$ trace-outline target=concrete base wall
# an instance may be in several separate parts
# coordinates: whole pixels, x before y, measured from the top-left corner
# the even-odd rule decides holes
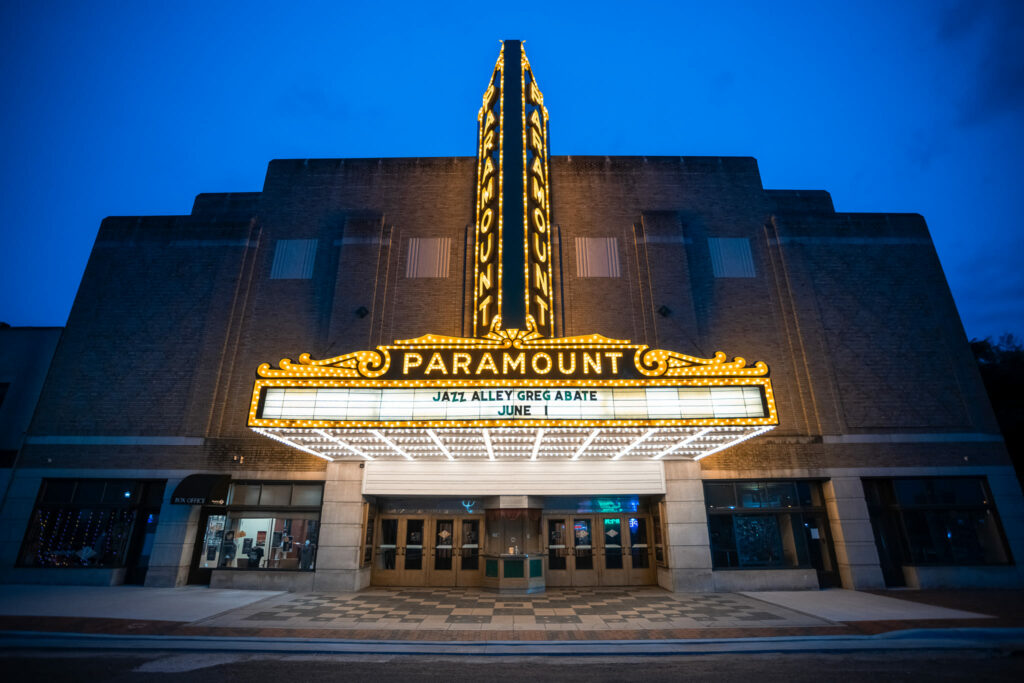
[[[814,569],[789,569],[755,570],[743,569],[745,570],[722,570],[713,572],[714,590],[724,592],[779,590],[819,590],[819,584],[817,573]]]
[[[364,589],[370,585],[371,571],[369,567],[352,570],[318,570],[314,577],[314,587],[315,591],[336,592],[352,592]]]
[[[265,571],[213,570],[210,584],[211,588],[220,588],[254,590],[265,590],[299,592],[308,592],[314,590],[314,573],[307,571],[292,572],[280,571]]]

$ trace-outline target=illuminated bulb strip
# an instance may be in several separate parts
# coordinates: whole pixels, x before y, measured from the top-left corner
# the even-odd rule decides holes
[[[712,427],[708,427],[701,430],[689,437],[681,441],[655,456],[651,459],[660,459],[676,451],[703,436],[712,430]]]
[[[698,455],[693,458],[696,461],[708,456],[726,449],[764,433],[774,428],[773,426],[769,426],[740,437],[715,448],[702,454]]]
[[[582,455],[585,450],[594,440],[600,434],[601,430],[596,428],[587,438],[583,443],[577,450],[573,456],[572,456],[571,460],[575,461]]]
[[[347,443],[340,440],[323,430],[315,430],[316,433],[329,440],[337,444],[343,448],[367,460],[373,460],[373,458],[367,454],[360,451]]]
[[[454,461],[454,457],[441,441],[433,430],[427,430],[426,429],[427,433],[437,446],[444,454],[450,461]]]
[[[410,461],[414,460],[414,458],[385,436],[380,431],[372,430],[369,432],[391,447],[395,451]]]
[[[488,430],[484,429],[482,433],[483,438],[489,458],[489,460],[493,461],[496,459],[494,453],[490,436]]]
[[[537,460],[538,455],[542,439],[546,430],[538,428],[533,448],[532,454],[530,459],[533,461]]]
[[[253,429],[255,431],[284,444],[308,453],[315,456],[331,462],[335,460],[327,455],[321,453],[279,436],[271,432],[255,428]]]
[[[627,454],[637,446],[658,432],[658,429],[650,429],[645,433],[626,447],[616,455],[612,457],[612,460],[618,460]]]
[[[488,458],[493,462],[499,452],[511,459],[538,461],[541,444],[547,456],[576,460],[588,452],[592,456],[615,461],[628,454],[657,460],[671,454],[689,459],[699,460],[769,431],[773,426],[753,427],[705,427],[697,431],[679,428],[619,429],[602,428],[588,433],[583,445],[579,442],[580,429],[538,428],[507,428],[475,429],[447,434],[444,442],[433,429],[398,429],[386,436],[379,430],[350,430],[335,432],[328,429],[253,427],[253,431],[312,455],[331,461],[355,455],[367,460],[398,454],[411,461],[437,456],[439,449],[449,461],[479,458],[485,447]],[[671,443],[677,438],[683,439],[677,443]]]

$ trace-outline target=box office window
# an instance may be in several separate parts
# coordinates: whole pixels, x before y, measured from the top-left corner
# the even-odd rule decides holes
[[[133,541],[143,545],[153,540],[141,531],[153,526],[161,505],[165,482],[115,479],[53,479],[43,481],[20,551],[17,564],[22,567],[57,568],[117,568],[126,566],[132,553]],[[148,549],[136,544],[136,556],[143,552],[148,558]]]
[[[227,508],[223,514],[210,514],[204,534],[204,547],[199,560],[199,567],[238,570],[279,570],[314,571],[318,546],[323,483],[257,482],[234,482],[229,491]]]
[[[828,536],[827,520],[819,481],[730,481],[704,483],[713,565],[714,569],[733,568],[829,568],[831,551]]]
[[[906,565],[977,565],[1008,564],[1012,562],[1001,524],[985,479],[981,477],[924,477],[920,478],[892,478],[864,479],[863,483],[876,542],[883,560]]]

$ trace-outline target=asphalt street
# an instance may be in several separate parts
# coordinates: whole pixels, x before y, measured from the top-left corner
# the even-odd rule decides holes
[[[384,681],[388,683],[443,681],[558,681],[562,682],[641,681],[757,681],[761,683],[841,682],[869,680],[873,683],[896,681],[1024,681],[1024,652],[960,652],[951,654],[931,651],[889,653],[729,655],[677,657],[540,658],[526,657],[387,657],[316,655],[273,656],[229,653],[182,653],[28,652],[2,657],[5,682],[25,681],[156,682],[163,681],[229,682]]]

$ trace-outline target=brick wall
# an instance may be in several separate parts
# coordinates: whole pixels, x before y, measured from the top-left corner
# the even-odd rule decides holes
[[[1005,463],[1001,444],[825,444],[821,436],[856,433],[993,433],[997,431],[924,220],[914,215],[835,213],[827,192],[763,190],[755,159],[743,157],[555,157],[551,159],[553,219],[560,248],[559,326],[564,334],[599,333],[708,357],[719,351],[769,363],[782,425],[770,435],[713,457],[714,467],[752,470],[768,466]],[[462,334],[467,327],[467,228],[473,220],[475,160],[470,158],[277,160],[270,163],[262,192],[199,194],[191,216],[107,218],[103,223],[32,424],[31,435],[184,436],[205,439],[194,447],[29,445],[24,456],[32,467],[171,467],[232,469],[244,455],[247,468],[322,471],[323,461],[256,436],[245,426],[256,366],[305,353],[321,359],[427,333]],[[622,276],[615,278],[578,278],[573,250],[576,237],[616,237]],[[405,269],[410,237],[451,237],[449,277],[409,280]],[[269,279],[275,246],[280,239],[317,239],[313,275],[308,279]],[[756,276],[748,278],[715,278],[707,240],[712,236],[748,239]]]

